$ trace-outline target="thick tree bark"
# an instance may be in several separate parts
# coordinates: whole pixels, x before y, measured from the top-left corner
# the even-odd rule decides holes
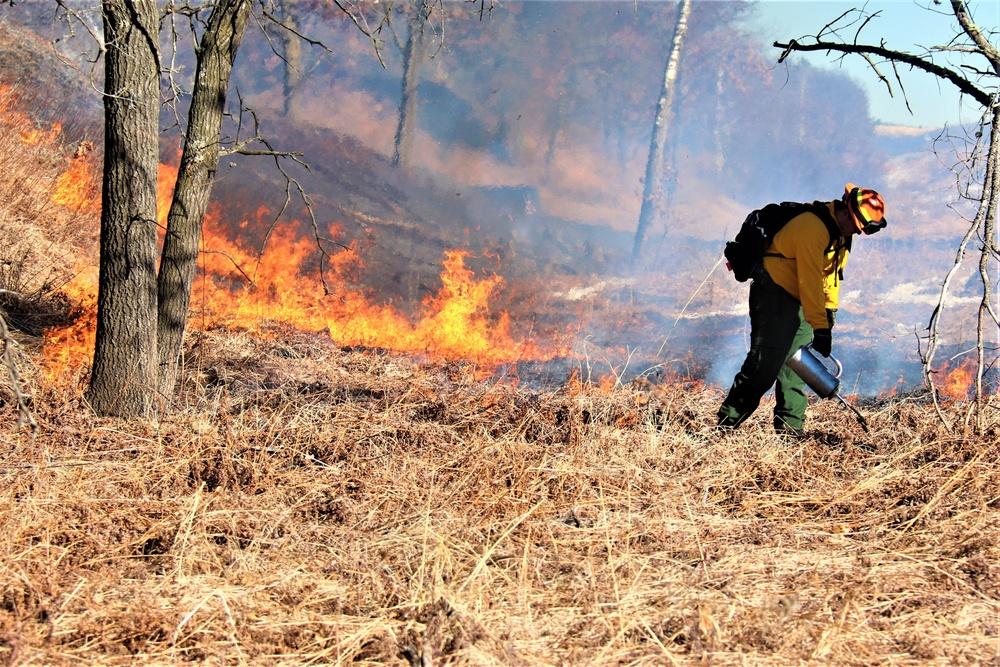
[[[98,414],[128,417],[145,416],[153,409],[156,384],[156,202],[158,159],[157,133],[159,104],[158,25],[157,9],[154,0],[103,0],[106,51],[105,58],[105,151],[100,244],[100,269],[95,353],[90,385],[85,397]]]
[[[421,19],[411,24],[403,56],[403,73],[398,125],[394,145],[393,165],[401,166],[405,169],[411,165],[412,145],[416,130],[417,114],[419,105],[417,91],[420,78],[419,74],[424,58],[424,26]]]
[[[172,396],[176,380],[183,336],[197,263],[203,221],[208,205],[220,155],[220,135],[225,101],[234,60],[252,9],[251,0],[220,0],[213,10],[200,43],[195,81],[189,113],[187,130],[172,203],[168,216],[157,287],[159,301],[157,331],[159,351],[159,391],[166,396]]]
[[[673,117],[680,57],[688,26],[688,21],[692,4],[691,0],[681,0],[665,74],[663,86],[657,107],[647,164],[641,208],[634,241],[633,257],[637,258],[641,252],[645,237],[657,211],[655,200],[660,191],[664,168],[666,146]]]

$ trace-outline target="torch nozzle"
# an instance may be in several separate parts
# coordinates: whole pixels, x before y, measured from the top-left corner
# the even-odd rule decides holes
[[[836,398],[844,405],[854,412],[865,433],[870,433],[870,430],[866,420],[862,414],[842,397],[838,394],[835,394]]]

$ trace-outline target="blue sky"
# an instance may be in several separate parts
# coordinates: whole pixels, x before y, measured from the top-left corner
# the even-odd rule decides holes
[[[866,26],[860,41],[871,44],[879,38],[884,39],[887,48],[918,53],[920,48],[945,44],[958,33],[957,23],[950,11],[950,4],[947,0],[935,7],[930,0],[898,0],[862,2],[835,2],[824,0],[754,0],[760,15],[753,25],[764,45],[814,33],[849,9],[864,5],[869,13],[880,12],[880,16]],[[885,123],[924,127],[938,127],[947,122],[972,122],[979,117],[973,106],[960,110],[959,95],[955,87],[930,75],[906,68],[900,70],[913,114],[909,112],[895,82],[893,86],[894,97],[890,97],[885,87],[862,59],[856,56],[839,61],[822,52],[792,54],[791,58],[807,60],[814,65],[840,69],[848,73],[868,91],[872,116]],[[1000,1],[994,0],[985,2],[972,0],[971,6],[974,18],[983,31],[996,30],[1000,24]],[[778,50],[770,48],[771,62],[777,62]],[[881,71],[892,79],[892,67],[881,67]],[[945,65],[945,60],[938,55],[935,61]],[[978,63],[982,67],[986,62],[979,58]]]

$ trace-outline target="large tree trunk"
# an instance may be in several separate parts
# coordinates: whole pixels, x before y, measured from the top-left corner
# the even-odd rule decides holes
[[[154,0],[103,0],[105,45],[105,150],[100,245],[100,269],[95,353],[91,381],[85,397],[98,414],[131,417],[148,415],[154,405],[156,382],[156,202],[158,159],[157,137],[159,104],[158,27],[157,9]]]
[[[182,342],[197,263],[203,220],[207,209],[220,155],[220,137],[224,106],[234,59],[250,15],[252,4],[251,0],[220,0],[212,11],[198,51],[198,61],[188,120],[187,130],[172,203],[168,216],[157,287],[159,301],[157,330],[159,350],[159,391],[167,397],[172,396],[176,380]]]
[[[411,165],[412,147],[416,130],[417,114],[419,104],[417,90],[419,82],[419,73],[424,59],[425,37],[422,15],[410,24],[410,28],[403,56],[403,73],[399,117],[395,139],[392,163],[406,169]]]
[[[665,72],[663,86],[657,107],[648,159],[640,214],[634,241],[633,257],[637,258],[641,252],[645,236],[657,211],[655,200],[660,191],[664,168],[666,146],[672,121],[681,51],[686,34],[692,4],[691,0],[681,0],[670,52]]]

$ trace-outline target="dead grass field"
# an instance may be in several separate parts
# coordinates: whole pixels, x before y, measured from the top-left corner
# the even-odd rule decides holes
[[[75,391],[43,387],[33,395],[40,435],[14,430],[14,406],[3,404],[0,463],[0,659],[10,664],[434,664],[996,665],[1000,654],[1000,476],[996,425],[979,441],[948,433],[920,400],[902,398],[863,405],[874,432],[866,437],[849,413],[828,402],[811,407],[810,437],[786,444],[768,432],[766,414],[733,435],[716,436],[710,426],[719,394],[680,383],[643,392],[623,387],[606,392],[571,386],[543,394],[471,379],[459,365],[423,366],[401,358],[341,350],[328,342],[280,331],[267,338],[217,330],[192,336],[182,408],[152,424],[92,418]]]

